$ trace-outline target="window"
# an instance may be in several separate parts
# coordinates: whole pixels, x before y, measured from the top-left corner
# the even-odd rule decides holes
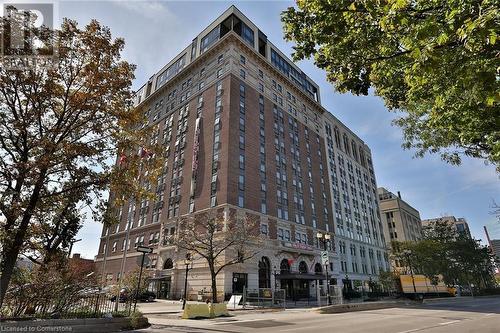
[[[269,259],[266,257],[262,257],[258,264],[258,270],[259,288],[270,288],[271,282],[271,267]]]
[[[254,33],[252,29],[246,25],[247,24],[242,23],[242,36],[243,38],[247,43],[253,47],[254,45]]]
[[[215,28],[204,37],[201,39],[200,48],[200,53],[202,53],[208,49],[211,45],[219,39],[220,33],[220,26],[218,26]]]
[[[288,260],[289,259],[283,259],[280,264],[280,273],[283,274],[290,273],[290,264]]]
[[[240,154],[239,157],[239,168],[243,170],[244,168],[245,170],[245,156],[242,154]]]
[[[260,92],[264,92],[264,85],[263,84],[259,82],[259,85],[258,83],[259,88],[258,88]]]
[[[173,267],[173,262],[171,258],[167,258],[164,263],[163,268],[164,269],[172,269]]]
[[[217,78],[220,78],[222,74],[223,70],[222,69],[218,69],[217,72]]]
[[[242,55],[240,55],[240,63],[245,64],[246,62],[246,58]]]
[[[243,195],[239,195],[238,198],[238,206],[240,207],[244,207],[244,199]]]
[[[246,74],[245,70],[241,69],[240,70],[240,76],[243,80],[244,78],[245,80]]]
[[[303,261],[302,260],[299,264],[298,269],[300,274],[307,274],[308,270],[307,264]]]
[[[261,234],[266,235],[268,235],[268,225],[266,224],[261,224],[260,229]]]
[[[259,69],[259,77],[262,78],[263,78],[264,74],[263,76],[263,71]]]
[[[222,54],[218,56],[218,64],[221,64],[223,60],[224,55]]]
[[[244,149],[245,147],[245,138],[244,136],[240,134],[239,139],[239,145],[240,149]]]
[[[245,179],[244,175],[239,175],[238,182],[239,191],[240,190],[245,190]]]

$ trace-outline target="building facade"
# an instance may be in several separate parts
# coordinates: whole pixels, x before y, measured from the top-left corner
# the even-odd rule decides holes
[[[328,160],[328,169],[332,201],[332,211],[334,215],[335,236],[337,248],[339,272],[343,283],[350,283],[353,288],[367,283],[371,279],[375,279],[380,272],[389,270],[388,258],[386,250],[386,244],[381,221],[377,193],[377,187],[370,149],[363,141],[333,115],[328,112],[322,115],[325,123],[325,136]]]
[[[422,227],[423,229],[431,227],[433,223],[437,222],[438,221],[442,221],[454,226],[455,229],[458,234],[461,234],[466,236],[470,238],[472,238],[468,224],[465,218],[457,218],[454,216],[444,216],[444,217],[428,219],[422,220]]]
[[[150,79],[136,94],[136,106],[144,109],[153,131],[152,142],[165,145],[165,168],[155,184],[143,184],[158,194],[154,201],[130,202],[119,209],[117,226],[103,229],[99,253],[96,259],[97,269],[107,284],[117,284],[121,275],[138,268],[136,246],[141,244],[153,247],[146,269],[155,290],[161,298],[178,298],[183,294],[185,274],[184,263],[185,254],[174,245],[180,217],[212,212],[226,220],[249,219],[258,223],[265,242],[255,257],[241,264],[227,267],[218,275],[217,284],[222,294],[241,292],[243,288],[284,288],[288,297],[303,298],[316,295],[317,285],[322,285],[326,268],[333,284],[342,283],[337,265],[337,240],[334,236],[335,229],[325,136],[324,115],[328,113],[320,104],[319,87],[271,43],[264,34],[233,5],[198,35],[189,46]],[[188,294],[191,298],[210,288],[210,277],[206,262],[195,259],[188,274]],[[318,232],[331,234],[333,241],[329,245],[330,265],[322,267],[319,256],[321,246],[316,237]],[[373,169],[370,165],[372,184],[371,192],[375,193]],[[368,175],[368,163],[363,171]]]
[[[491,245],[490,243],[491,250],[495,258],[497,265],[500,264],[500,239],[494,239],[492,240],[491,241]]]
[[[422,238],[422,226],[419,211],[402,199],[400,192],[396,195],[381,186],[378,191],[382,221],[384,228],[385,237],[389,242],[396,241],[416,241]]]

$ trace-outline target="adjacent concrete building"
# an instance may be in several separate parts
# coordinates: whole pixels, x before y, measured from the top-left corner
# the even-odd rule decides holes
[[[394,241],[415,241],[420,239],[422,235],[422,226],[419,211],[403,200],[399,191],[395,194],[382,187],[381,186],[378,190],[382,222],[384,226],[384,231],[385,237],[389,242]]]
[[[317,284],[323,284],[324,269],[319,256],[321,247],[316,237],[317,233],[330,234],[328,274],[332,284],[341,284],[345,273],[353,273],[354,278],[366,281],[388,267],[376,193],[376,184],[369,148],[321,106],[319,87],[268,40],[266,36],[233,5],[198,35],[187,48],[148,80],[136,93],[136,105],[144,109],[149,122],[156,130],[151,140],[165,145],[165,167],[156,184],[151,184],[158,197],[155,201],[130,202],[119,208],[119,225],[103,229],[99,253],[96,259],[97,269],[109,284],[116,284],[123,273],[136,269],[138,255],[134,248],[141,244],[154,247],[146,271],[159,298],[180,298],[183,293],[185,273],[183,260],[185,255],[172,242],[177,232],[179,218],[212,211],[227,220],[245,218],[258,222],[265,241],[258,256],[242,264],[228,267],[218,275],[218,289],[224,294],[241,292],[244,286],[248,289],[279,287],[286,290],[287,297],[304,298],[316,295]],[[188,294],[192,299],[200,291],[210,289],[209,269],[203,260],[197,260],[188,274]],[[340,128],[344,138],[344,148],[329,143],[328,154],[325,140],[332,140],[333,128]]]
[[[491,241],[491,249],[496,258],[496,262],[500,264],[500,239],[494,239],[492,240]]]
[[[454,226],[458,234],[462,234],[467,236],[471,238],[472,237],[470,231],[467,221],[463,218],[457,218],[454,216],[444,216],[442,217],[422,220],[422,225],[423,229],[430,227],[431,224],[437,221],[443,221],[449,223],[449,224]]]

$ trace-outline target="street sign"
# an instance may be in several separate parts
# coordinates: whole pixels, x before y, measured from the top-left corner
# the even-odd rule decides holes
[[[138,266],[141,266],[142,262],[142,256],[140,255],[141,256],[137,256],[137,258],[136,262]],[[145,256],[144,261],[144,265],[147,266],[149,265],[151,260],[150,260],[148,256]]]
[[[326,265],[328,262],[328,251],[321,251],[321,261],[323,265]]]
[[[138,252],[147,253],[151,253],[153,252],[153,248],[148,247],[144,246],[138,246],[137,249]]]

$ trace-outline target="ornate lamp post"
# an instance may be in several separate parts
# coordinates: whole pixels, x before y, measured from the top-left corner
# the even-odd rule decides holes
[[[185,308],[187,296],[187,281],[188,277],[189,267],[192,263],[190,252],[186,254],[186,259],[184,260],[185,268],[185,272],[184,291],[183,302],[182,309],[184,310]]]
[[[327,245],[330,241],[331,237],[330,234],[324,234],[320,232],[318,232],[316,236],[318,240],[319,243],[323,244],[324,251],[325,257],[326,255],[326,260],[324,260],[325,270],[326,283],[327,297],[327,304],[330,305],[329,285],[328,270],[329,269],[328,264],[328,252]],[[323,258],[323,254],[322,252],[322,256]]]

